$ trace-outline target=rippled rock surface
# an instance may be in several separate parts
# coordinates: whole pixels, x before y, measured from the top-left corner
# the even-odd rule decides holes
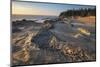
[[[96,59],[96,50],[95,39],[94,37],[95,33],[91,33],[91,35],[85,35],[77,29],[76,25],[75,28],[70,25],[69,23],[65,23],[61,21],[57,22],[50,23],[47,22],[43,24],[39,24],[32,22],[34,21],[29,21],[23,20],[20,26],[20,22],[19,20],[17,25],[17,23],[14,23],[14,27],[13,25],[14,30],[12,30],[12,43],[11,41],[12,47],[12,65],[20,65],[35,64],[39,64],[56,63],[73,62],[91,61],[95,61]],[[30,23],[27,23],[28,22]]]

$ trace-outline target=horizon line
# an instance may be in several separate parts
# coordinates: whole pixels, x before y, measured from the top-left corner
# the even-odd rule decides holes
[[[33,14],[12,14],[12,15],[33,15]],[[42,16],[59,16],[59,15],[42,15]],[[36,16],[39,16],[39,15],[36,15]],[[35,14],[34,15],[35,15]]]

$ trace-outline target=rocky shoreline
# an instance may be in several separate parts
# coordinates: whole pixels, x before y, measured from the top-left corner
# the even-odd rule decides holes
[[[83,43],[87,41],[81,42],[85,39],[83,38],[84,36],[86,40],[87,38],[88,40],[88,36],[82,34],[82,37],[80,36],[79,38],[75,38],[71,35],[77,34],[74,31],[75,31],[71,25],[59,20],[47,20],[43,22],[45,23],[36,23],[33,21],[28,21],[24,19],[25,20],[13,22],[12,25],[12,57],[12,65],[18,65],[35,64],[39,64],[56,63],[73,62],[91,61],[95,61],[96,59],[96,55],[95,42],[91,42],[89,39],[89,42],[85,43]],[[65,36],[63,34],[64,32]],[[70,31],[67,30],[69,29]],[[72,33],[73,32],[74,32],[74,34]],[[20,27],[22,28],[19,28]],[[17,36],[18,35],[20,36]]]

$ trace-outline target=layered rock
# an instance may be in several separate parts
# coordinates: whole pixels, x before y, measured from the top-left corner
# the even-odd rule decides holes
[[[71,27],[66,30],[66,24],[62,23],[60,23],[56,26],[54,27],[56,27],[54,31],[50,30],[53,29],[52,24],[54,23],[49,23],[47,20],[46,22],[43,26],[39,31],[40,32],[35,33],[31,30],[32,31],[28,30],[26,33],[26,31],[22,33],[21,32],[19,33],[12,33],[17,35],[15,36],[13,36],[12,39],[12,49],[13,65],[19,65],[34,64],[38,64],[55,63],[71,62],[86,61],[92,61],[96,59],[95,49],[93,50],[92,50],[92,46],[90,49],[90,45],[86,44],[82,42],[82,45],[80,42],[76,42],[79,40],[77,37],[73,39],[70,35],[66,36],[62,36],[67,34],[64,33],[65,29],[66,31],[67,32],[65,33],[70,34],[69,32],[73,33],[73,30],[71,30]],[[27,20],[23,20],[23,22],[25,21]],[[84,39],[80,40],[81,41],[84,41],[82,40]],[[55,24],[57,24],[56,22]],[[55,31],[57,30],[57,32]],[[79,34],[78,36],[80,36]],[[56,32],[56,35],[55,33]],[[78,40],[75,40],[76,39]],[[93,47],[94,48],[96,47]]]
[[[29,60],[30,56],[30,51],[33,50],[39,50],[39,49],[36,45],[36,44],[31,42],[31,40],[34,34],[31,32],[28,32],[25,37],[25,35],[23,36],[21,36],[17,38],[13,39],[13,43],[12,48],[13,46],[12,50],[13,54],[12,55],[13,59],[12,60],[14,61],[13,64],[27,64]]]

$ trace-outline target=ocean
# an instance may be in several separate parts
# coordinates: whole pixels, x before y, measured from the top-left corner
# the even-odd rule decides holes
[[[56,16],[51,16],[39,15],[12,15],[11,20],[12,21],[20,20],[24,19],[29,20],[39,20],[50,19],[54,19],[58,17]]]

